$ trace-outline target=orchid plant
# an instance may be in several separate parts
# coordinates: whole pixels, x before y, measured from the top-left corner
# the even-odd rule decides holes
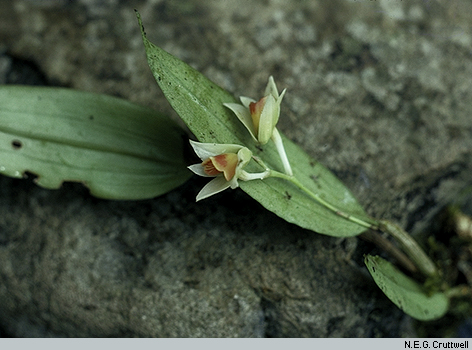
[[[365,263],[374,280],[391,301],[409,315],[420,320],[430,320],[442,317],[449,310],[451,298],[470,293],[470,288],[462,286],[453,288],[447,287],[442,280],[440,271],[415,240],[397,225],[386,220],[379,220],[368,216],[350,192],[332,173],[310,157],[278,131],[277,126],[281,110],[280,106],[286,91],[279,93],[273,77],[269,77],[264,96],[258,100],[241,96],[238,104],[233,96],[216,85],[194,69],[153,44],[147,39],[140,16],[137,12],[149,65],[155,78],[171,105],[200,142],[191,141],[191,145],[202,162],[189,167],[196,175],[216,177],[197,194],[197,200],[207,198],[226,189],[239,187],[269,210],[290,222],[319,233],[339,237],[346,237],[369,233],[369,237],[382,241],[382,236],[376,235],[375,231],[382,231],[392,236],[399,243],[402,252],[394,247],[391,251],[407,270],[424,275],[424,284],[420,283],[407,276],[391,263],[377,256],[365,255]],[[256,172],[249,172],[250,167]],[[282,168],[283,172],[276,170]]]
[[[59,188],[64,181],[79,181],[85,184],[94,196],[111,199],[144,199],[163,194],[185,182],[192,172],[200,176],[213,178],[197,193],[196,200],[200,201],[228,189],[240,188],[263,206],[289,222],[321,234],[336,237],[360,236],[379,242],[410,272],[422,275],[422,283],[410,278],[389,262],[377,256],[365,255],[365,263],[375,282],[390,299],[406,313],[419,320],[434,320],[446,314],[454,297],[471,297],[471,287],[467,285],[450,287],[444,282],[440,270],[415,240],[395,223],[370,217],[347,188],[327,169],[282,134],[277,128],[286,89],[279,93],[274,78],[270,76],[262,97],[257,100],[241,96],[238,102],[230,93],[220,88],[196,70],[153,44],[147,38],[138,12],[137,15],[149,65],[155,78],[171,105],[199,141],[190,140],[190,145],[200,159],[199,163],[186,166],[182,137],[187,134],[169,119],[149,109],[112,97],[58,88],[16,87],[0,87],[2,118],[0,122],[0,174],[16,177],[35,174],[38,185],[48,188]],[[393,247],[377,231],[389,234],[401,248]]]

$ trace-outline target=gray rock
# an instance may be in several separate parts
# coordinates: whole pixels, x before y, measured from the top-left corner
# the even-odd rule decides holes
[[[93,198],[78,184],[65,184],[61,190],[49,191],[37,187],[29,180],[0,179],[0,305],[0,324],[6,333],[17,336],[271,337],[360,337],[413,335],[410,322],[375,286],[362,265],[362,254],[373,248],[355,239],[337,239],[319,235],[288,224],[265,210],[239,190],[226,192],[197,204],[193,200],[205,179],[193,179],[182,187],[154,200],[127,202],[106,201]],[[471,4],[467,2],[380,1],[376,2],[313,1],[308,2],[248,1],[180,1],[151,0],[138,2],[149,39],[187,62],[236,95],[259,96],[272,73],[280,88],[289,88],[281,111],[280,130],[341,177],[372,216],[395,220],[415,234],[423,232],[438,211],[471,183],[472,115]],[[132,3],[125,1],[49,1],[5,0],[0,14],[1,80],[11,82],[12,61],[29,62],[43,73],[49,83],[118,96],[153,107],[177,119],[149,72]]]

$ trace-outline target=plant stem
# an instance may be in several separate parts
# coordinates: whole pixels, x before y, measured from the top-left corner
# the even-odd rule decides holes
[[[278,128],[274,128],[273,131],[272,137],[271,137],[274,143],[279,154],[279,156],[283,164],[285,174],[290,175],[288,176],[293,176],[293,173],[287,156],[283,144],[280,134],[277,129]]]
[[[270,170],[270,177],[282,178],[290,182],[296,186],[317,202],[333,212],[333,213],[359,225],[372,229],[377,229],[376,224],[367,222],[363,220],[351,215],[344,212],[339,209],[319,196],[318,194],[314,193],[307,188],[296,178],[292,176],[272,170]]]
[[[262,180],[270,176],[270,170],[266,169],[264,172],[260,173],[249,173],[243,170],[242,170],[239,178],[244,181],[247,181],[259,179]]]
[[[447,297],[451,298],[455,297],[457,298],[461,297],[472,296],[472,288],[466,285],[459,285],[452,288],[448,289],[445,293]]]
[[[372,230],[380,230],[389,234],[398,242],[407,255],[424,275],[428,277],[437,277],[439,273],[435,265],[418,244],[410,235],[398,226],[386,220],[376,220],[374,219],[370,222],[366,221],[344,212],[322,198],[318,194],[314,193],[302,184],[297,178],[271,169],[258,157],[253,157],[256,162],[265,169],[265,172],[269,174],[267,177],[271,177],[280,178],[289,181],[317,202],[337,215],[357,224]]]
[[[395,245],[389,240],[387,238],[372,230],[368,230],[359,235],[359,238],[363,239],[374,244],[383,250],[395,259],[396,259],[399,264],[412,273],[417,273],[418,269],[417,267],[408,256],[407,256]]]
[[[439,273],[435,265],[418,244],[411,236],[397,225],[390,222],[386,220],[379,220],[379,229],[385,232],[390,234],[401,246],[405,252],[413,261],[417,266],[422,273],[429,277],[435,277],[439,275]]]

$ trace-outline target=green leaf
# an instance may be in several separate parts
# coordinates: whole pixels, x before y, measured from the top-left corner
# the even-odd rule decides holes
[[[18,86],[0,86],[0,174],[20,178],[28,172],[38,176],[35,180],[38,185],[51,189],[59,188],[64,181],[74,181],[84,183],[93,195],[102,198],[128,200],[151,198],[167,192],[181,184],[190,177],[183,156],[183,132],[175,123],[152,110],[114,97],[58,88]]]
[[[149,65],[156,80],[170,104],[195,135],[200,142],[243,144],[273,169],[283,169],[277,151],[272,141],[261,149],[256,148],[250,135],[234,114],[222,105],[226,102],[238,103],[232,95],[209,80],[203,75],[185,63],[150,42],[146,37],[139,14],[137,14]],[[240,181],[240,188],[269,210],[288,221],[316,232],[339,237],[356,235],[364,231],[364,227],[340,217],[314,201],[296,187],[283,179],[269,178],[264,180]],[[281,134],[295,176],[306,187],[343,211],[368,222],[372,222],[350,192],[333,174]],[[261,171],[261,167],[253,166],[252,171]]]
[[[378,286],[392,302],[407,314],[419,320],[425,321],[437,319],[443,316],[447,311],[449,307],[449,299],[444,293],[438,292],[428,294],[422,286],[410,278],[405,275],[389,262],[377,256],[366,255],[365,260],[366,265],[375,282]]]

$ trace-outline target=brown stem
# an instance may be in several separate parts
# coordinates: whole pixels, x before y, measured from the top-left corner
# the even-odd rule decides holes
[[[365,240],[374,244],[398,261],[399,264],[412,273],[417,273],[418,270],[414,263],[401,251],[392,243],[386,238],[378,233],[371,230],[369,230],[359,235],[360,238]]]
[[[423,274],[428,277],[437,277],[439,273],[435,265],[418,244],[412,237],[397,225],[390,222],[386,220],[379,220],[379,229],[389,234],[398,242],[409,257]]]

